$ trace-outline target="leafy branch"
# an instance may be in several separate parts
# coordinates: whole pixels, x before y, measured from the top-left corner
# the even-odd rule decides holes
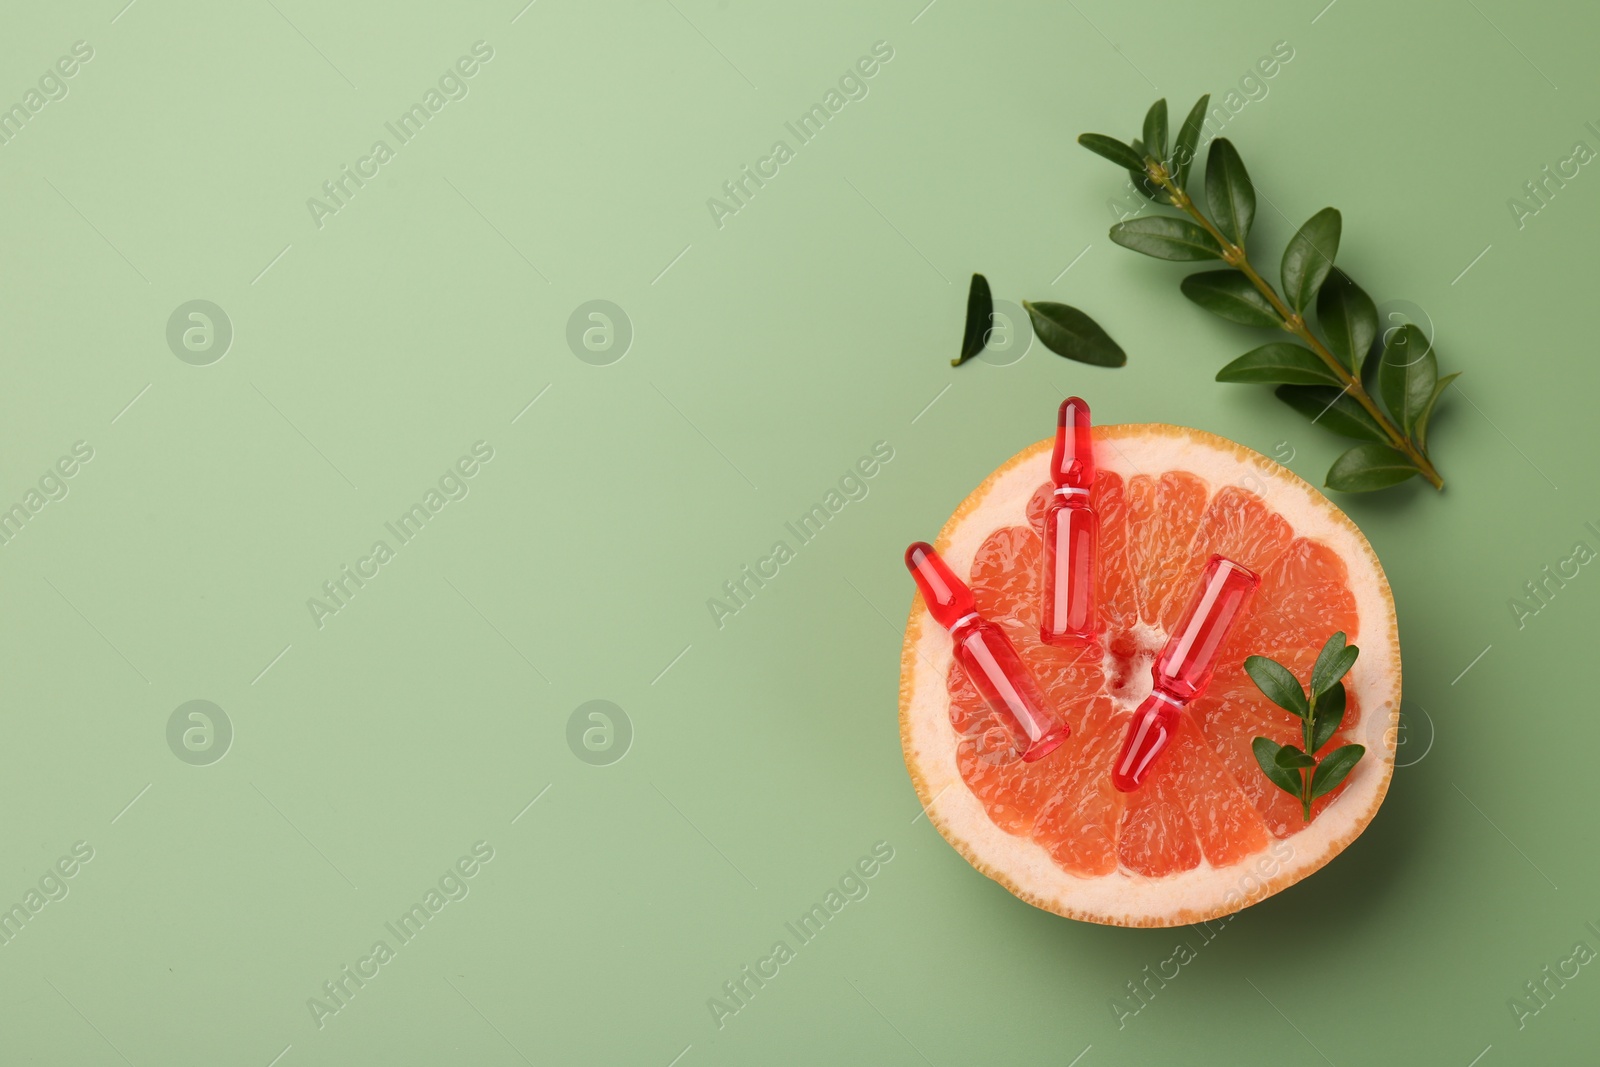
[[[1314,754],[1329,742],[1343,721],[1347,696],[1342,680],[1358,657],[1359,648],[1346,644],[1346,634],[1337,631],[1326,641],[1313,667],[1309,694],[1289,670],[1277,661],[1260,655],[1246,658],[1244,668],[1264,695],[1302,721],[1302,747],[1281,745],[1266,737],[1254,737],[1251,748],[1263,772],[1272,783],[1301,802],[1304,821],[1310,822],[1312,802],[1340,785],[1366,751],[1363,745],[1354,744],[1337,747],[1318,761]]]
[[[1169,150],[1166,100],[1157,101],[1146,115],[1141,137],[1128,144],[1102,134],[1084,133],[1078,143],[1125,169],[1140,193],[1183,214],[1139,217],[1113,225],[1112,241],[1158,259],[1192,262],[1221,259],[1227,268],[1191,274],[1180,285],[1189,300],[1225,319],[1245,325],[1280,328],[1300,341],[1262,344],[1221,369],[1218,381],[1277,384],[1276,395],[1293,409],[1341,435],[1365,442],[1340,455],[1328,472],[1327,486],[1352,493],[1387,488],[1419,474],[1438,490],[1445,484],[1428,455],[1427,435],[1434,408],[1456,374],[1440,376],[1430,340],[1413,323],[1385,332],[1380,358],[1369,359],[1378,336],[1378,315],[1372,299],[1334,264],[1343,227],[1339,211],[1326,207],[1307,220],[1289,241],[1279,266],[1282,294],[1256,269],[1245,248],[1257,207],[1254,187],[1235,147],[1220,137],[1210,143],[1204,178],[1207,215],[1186,192],[1210,96],[1203,95],[1188,114]],[[1314,301],[1320,338],[1305,316]]]

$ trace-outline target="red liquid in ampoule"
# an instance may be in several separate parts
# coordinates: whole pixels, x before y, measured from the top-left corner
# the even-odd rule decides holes
[[[1013,738],[1013,745],[1026,763],[1038,760],[1058,747],[1069,734],[1069,728],[1050,712],[1039,687],[1009,639],[999,627],[979,616],[970,589],[960,581],[930,545],[920,542],[912,544],[906,552],[905,561],[933,618],[952,635],[955,658]]]
[[[1205,690],[1217,666],[1217,657],[1232,628],[1245,611],[1261,579],[1253,572],[1219,555],[1213,555],[1203,571],[1200,585],[1152,668],[1155,688],[1133,715],[1121,754],[1113,770],[1113,783],[1119,791],[1128,792],[1138,788],[1170,740],[1182,708]]]
[[[1055,489],[1044,516],[1041,586],[1041,641],[1053,645],[1078,645],[1093,639],[1098,631],[1095,591],[1099,520],[1088,501],[1095,475],[1089,407],[1082,399],[1072,396],[1061,404],[1050,472]]]

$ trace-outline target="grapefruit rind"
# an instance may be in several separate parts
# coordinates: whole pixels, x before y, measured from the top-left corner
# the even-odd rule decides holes
[[[1268,457],[1204,431],[1159,424],[1129,424],[1095,427],[1097,466],[1127,479],[1142,472],[1189,471],[1206,480],[1212,493],[1232,484],[1254,491],[1291,524],[1296,535],[1323,542],[1345,562],[1358,613],[1360,658],[1345,680],[1359,708],[1359,719],[1345,730],[1367,750],[1338,797],[1304,829],[1222,868],[1202,860],[1199,867],[1157,879],[1120,869],[1106,876],[1081,877],[1060,868],[1041,845],[997,827],[959,773],[946,682],[952,658],[952,643],[916,596],[911,607],[901,656],[900,731],[907,768],[929,820],[971,865],[1031,905],[1072,919],[1119,926],[1166,927],[1213,920],[1263,900],[1321,868],[1365,830],[1384,798],[1393,772],[1401,692],[1400,648],[1392,592],[1374,551],[1354,523],[1307,482]],[[981,543],[999,526],[1026,524],[1025,506],[1037,487],[1048,480],[1052,439],[1025,448],[996,470],[957,508],[934,544],[958,575],[968,573]]]

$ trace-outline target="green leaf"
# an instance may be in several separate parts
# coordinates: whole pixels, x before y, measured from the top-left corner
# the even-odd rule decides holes
[[[1255,208],[1255,196],[1252,183],[1237,152],[1228,140],[1219,137],[1212,142],[1208,156],[1206,172],[1206,197],[1214,222],[1222,233],[1238,246],[1243,247],[1252,224]]]
[[[1290,770],[1295,770],[1316,766],[1317,761],[1295,746],[1289,745],[1280,747],[1274,761],[1279,767]]]
[[[1444,391],[1462,372],[1455,372],[1438,379],[1431,396],[1416,420],[1413,431],[1413,436],[1419,448],[1426,451],[1428,430],[1433,410]]]
[[[1301,776],[1277,765],[1276,758],[1282,746],[1266,737],[1255,737],[1252,742],[1253,753],[1264,774],[1279,788],[1299,799],[1303,786]]]
[[[1024,300],[1023,305],[1030,317],[1035,334],[1046,347],[1064,357],[1095,366],[1118,367],[1126,364],[1126,354],[1091,317],[1074,307],[1054,302],[1030,303]]]
[[[1112,241],[1131,249],[1156,258],[1173,261],[1196,261],[1221,258],[1221,250],[1214,239],[1200,226],[1186,219],[1161,215],[1153,215],[1114,224],[1109,235]]]
[[[1348,637],[1344,631],[1336,631],[1326,638],[1324,644],[1319,651],[1319,655],[1313,670],[1313,678],[1315,678],[1317,669],[1328,659],[1335,655],[1342,649],[1348,646]]]
[[[1347,645],[1346,635],[1341,631],[1330,636],[1319,653],[1312,672],[1311,685],[1312,694],[1319,696],[1342,678],[1353,665],[1359,654],[1359,647]]]
[[[1333,266],[1340,239],[1342,223],[1340,212],[1331,207],[1321,210],[1304,223],[1287,244],[1282,260],[1281,274],[1285,297],[1296,311],[1303,311],[1317,294]]]
[[[1205,121],[1209,98],[1208,94],[1202,96],[1195,104],[1181,126],[1175,142],[1171,167],[1174,183],[1180,189],[1185,189],[1188,175],[1198,151],[1199,136]]]
[[[1381,358],[1377,358],[1370,347],[1362,363],[1360,373],[1363,389],[1371,397],[1378,398],[1377,373],[1382,362]],[[1380,330],[1376,339],[1379,344],[1381,355],[1381,343],[1387,341],[1389,335],[1396,327],[1385,330],[1380,322]],[[1391,312],[1389,316],[1393,317],[1395,313]]]
[[[1332,687],[1317,698],[1313,713],[1313,752],[1319,750],[1330,740],[1341,724],[1346,707],[1347,695],[1343,682],[1335,682]]]
[[[1321,761],[1313,775],[1311,792],[1312,800],[1320,797],[1337,787],[1348,775],[1365,752],[1364,746],[1356,744],[1341,747],[1332,751]]]
[[[1385,404],[1393,418],[1409,437],[1418,417],[1428,405],[1437,384],[1437,362],[1430,343],[1420,328],[1410,322],[1389,334],[1384,347],[1378,372],[1378,385]]]
[[[990,288],[983,274],[974,273],[970,285],[962,346],[959,358],[952,361],[952,366],[957,366],[980,353],[985,346],[988,333],[992,325],[993,305]]]
[[[1342,384],[1323,362],[1308,349],[1300,345],[1287,342],[1274,342],[1253,349],[1230,363],[1217,373],[1216,380],[1223,382],[1247,383]]]
[[[1309,707],[1304,690],[1299,682],[1288,669],[1276,661],[1264,656],[1253,655],[1246,658],[1244,665],[1246,671],[1259,689],[1274,703],[1303,719],[1309,714]]]
[[[1196,304],[1227,320],[1253,326],[1278,327],[1282,321],[1270,304],[1241,271],[1228,269],[1196,273],[1184,278],[1180,285],[1183,294]]]
[[[1282,385],[1275,390],[1275,396],[1318,425],[1338,434],[1356,439],[1383,442],[1388,440],[1387,435],[1367,411],[1345,391],[1327,386]]]
[[[1096,133],[1086,133],[1079,136],[1078,141],[1080,145],[1126,169],[1143,173],[1144,163],[1142,156],[1130,146],[1114,138]]]
[[[1330,468],[1326,480],[1327,488],[1345,492],[1368,492],[1390,487],[1405,481],[1420,472],[1415,465],[1402,453],[1385,444],[1368,443],[1353,447],[1338,458]]]
[[[1317,310],[1319,323],[1331,350],[1352,373],[1358,374],[1377,334],[1378,320],[1376,309],[1372,299],[1340,269],[1334,268],[1318,293]]]
[[[1167,151],[1168,129],[1167,101],[1163,98],[1155,102],[1148,111],[1143,124],[1143,146],[1146,153],[1158,160],[1165,160]]]

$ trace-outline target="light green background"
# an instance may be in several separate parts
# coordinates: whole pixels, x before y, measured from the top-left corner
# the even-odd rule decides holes
[[[76,1],[7,9],[0,38],[0,102],[16,101],[78,39],[95,55],[0,154],[0,305],[6,372],[0,392],[0,505],[10,507],[79,439],[95,456],[0,554],[0,678],[4,723],[0,902],[18,901],[77,840],[95,855],[0,953],[0,1061],[22,1064],[741,1064],[1558,1063],[1592,1059],[1600,975],[1587,967],[1520,1031],[1506,1002],[1600,923],[1600,865],[1592,848],[1593,667],[1600,580],[1587,567],[1519,630],[1506,602],[1600,523],[1594,455],[1594,267],[1600,175],[1587,167],[1519,230],[1505,203],[1600,121],[1595,13],[1583,4],[1302,2],[754,4],[685,0],[427,5]],[[1058,399],[1081,391],[1103,421],[1171,421],[1227,434],[1318,481],[1341,445],[1256,389],[1213,384],[1214,370],[1255,341],[1180,299],[1177,267],[1133,256],[1105,239],[1118,174],[1072,144],[1084,129],[1131,135],[1150,100],[1225,93],[1281,40],[1295,55],[1228,125],[1264,197],[1257,245],[1269,263],[1296,222],[1331,202],[1345,212],[1343,262],[1378,299],[1409,299],[1434,320],[1443,364],[1467,372],[1436,424],[1434,450],[1450,487],[1344,501],[1385,562],[1401,613],[1409,735],[1387,804],[1366,835],[1323,873],[1240,916],[1121,1030],[1108,1002],[1197,932],[1106,930],[1032,910],[972,871],[919,816],[896,737],[898,631],[911,591],[899,561],[991,467],[1047,432]],[[1035,349],[1015,365],[950,367],[972,270],[1006,299],[1061,299],[1090,310],[1130,352],[1126,370],[1091,370]],[[478,840],[495,850],[469,887],[319,1030],[306,1004]],[[894,50],[869,87],[719,230],[705,204],[879,40]],[[895,459],[720,631],[705,605],[879,440]],[[895,859],[724,1028],[706,1003],[880,840]],[[320,631],[305,605],[478,440],[495,458]],[[480,39],[493,61],[320,230],[305,204]],[[215,700],[236,730],[225,759],[192,767],[167,748],[167,717],[188,699]],[[236,336],[221,362],[191,367],[167,349],[167,317],[192,298],[225,308]],[[568,750],[568,716],[594,698],[623,707],[636,733],[625,759],[591,767]],[[636,334],[622,361],[594,367],[568,350],[567,318],[591,298],[622,306]]]

